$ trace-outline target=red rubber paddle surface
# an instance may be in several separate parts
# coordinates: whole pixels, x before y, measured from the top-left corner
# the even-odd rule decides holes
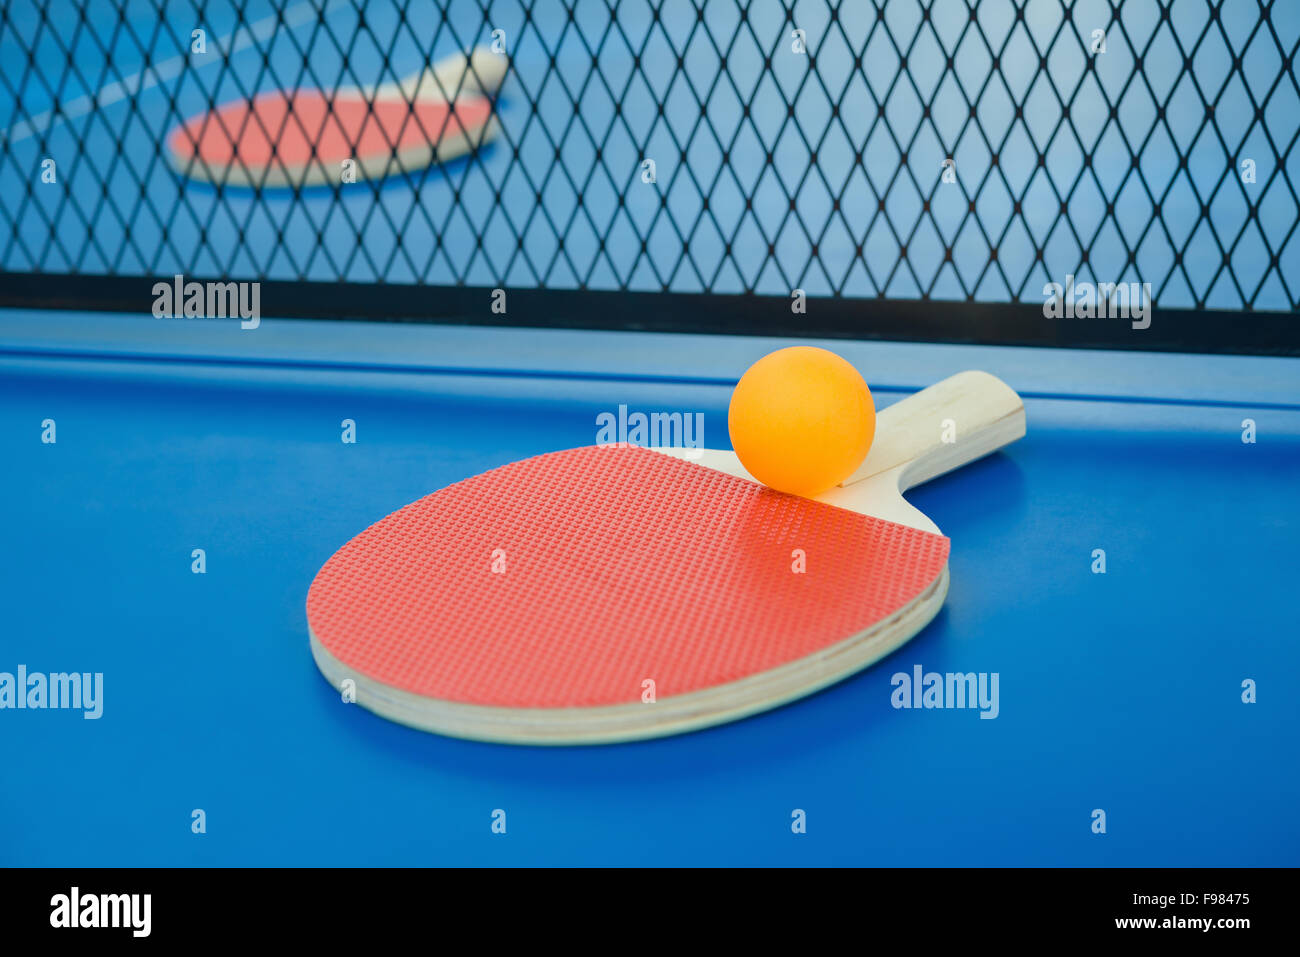
[[[480,129],[491,116],[491,103],[484,96],[458,99],[453,109],[446,101],[417,99],[412,105],[399,97],[368,104],[360,93],[340,93],[330,97],[316,90],[301,90],[290,93],[274,92],[259,95],[250,102],[236,102],[191,118],[171,133],[169,148],[182,164],[196,157],[210,166],[223,167],[241,162],[251,169],[263,169],[277,160],[290,169],[302,168],[314,159],[332,167],[345,159],[389,154],[416,145],[434,143]]]
[[[948,538],[790,495],[647,449],[618,446],[580,448],[538,456],[487,472],[428,495],[374,524],[336,552],[318,573],[307,595],[307,622],[319,642],[349,669],[397,689],[447,701],[510,708],[562,708],[639,702],[644,679],[654,679],[658,698],[696,691],[760,673],[819,651],[892,615],[928,588],[946,567]],[[792,572],[795,548],[806,555],[806,573]]]

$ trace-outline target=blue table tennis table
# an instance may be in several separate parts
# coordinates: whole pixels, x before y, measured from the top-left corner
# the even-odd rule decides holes
[[[1300,526],[1300,359],[1279,355],[1158,354],[1120,350],[1048,348],[932,342],[822,341],[861,368],[881,407],[963,368],[986,368],[1025,396],[1027,438],[910,496],[952,538],[951,593],[937,619],[887,660],[814,696],[762,715],[689,735],[610,747],[542,749],[466,742],[410,730],[343,702],[312,664],[303,606],[319,566],[361,528],[434,489],[528,455],[594,442],[596,415],[616,408],[701,411],[707,445],[727,447],[726,404],[737,377],[761,354],[806,339],[797,314],[780,336],[519,328],[263,317],[254,331],[228,321],[154,319],[146,303],[156,276],[356,284],[384,297],[494,287],[612,293],[749,294],[861,305],[864,330],[881,298],[936,310],[1040,304],[1048,282],[1148,280],[1158,309],[1293,311],[1300,272],[1294,192],[1300,101],[1288,60],[1300,38],[1300,5],[1180,7],[1166,20],[1157,5],[962,3],[707,4],[501,3],[253,2],[196,16],[191,4],[0,3],[0,288],[18,276],[53,302],[64,287],[105,276],[138,288],[141,308],[120,313],[0,307],[0,674],[102,674],[101,711],[0,708],[0,865],[1289,865],[1300,863],[1295,552]],[[496,29],[510,57],[496,142],[467,159],[344,189],[216,189],[170,168],[159,147],[174,124],[220,101],[298,85],[367,85],[398,80],[450,52],[493,42]],[[999,711],[894,709],[892,674],[923,670],[999,674]]]
[[[1047,282],[1152,280],[1151,297],[1165,308],[1290,310],[1296,302],[1297,249],[1293,159],[1300,95],[1281,64],[1300,38],[1300,8],[1275,3],[1267,21],[1225,8],[1222,18],[1188,8],[1165,21],[1154,4],[1126,4],[1116,18],[1104,2],[1026,4],[905,3],[739,4],[630,4],[515,4],[300,1],[209,8],[201,24],[189,4],[91,4],[79,29],[74,4],[7,3],[0,33],[0,117],[8,182],[0,208],[0,266],[7,270],[459,285],[772,294],[1042,302]],[[512,60],[499,107],[502,135],[473,158],[342,190],[217,190],[171,169],[158,148],[171,128],[212,106],[275,89],[365,87],[398,81],[449,53],[498,41]],[[42,188],[41,163],[52,158],[66,188]],[[200,29],[206,52],[191,52]]]

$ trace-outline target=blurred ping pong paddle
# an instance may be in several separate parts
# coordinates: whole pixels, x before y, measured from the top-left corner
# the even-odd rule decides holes
[[[899,647],[934,617],[947,594],[949,541],[928,518],[904,501],[901,491],[979,458],[1025,435],[1024,404],[1008,386],[985,372],[962,372],[881,411],[870,454],[854,476],[816,501],[776,492],[753,482],[730,451],[656,450],[626,446],[577,448],[514,462],[434,492],[369,527],[335,553],[317,574],[306,597],[310,642],[318,668],[336,688],[351,680],[357,702],[388,719],[442,734],[490,741],[541,744],[601,743],[666,735],[717,724],[780,705],[841,680]]]
[[[434,162],[445,162],[473,151],[492,139],[499,129],[492,101],[504,78],[509,59],[480,46],[468,56],[458,52],[403,81],[369,89],[345,88],[332,92],[310,89],[265,92],[251,99],[230,102],[190,118],[172,131],[166,143],[172,164],[186,176],[214,183],[256,187],[291,187],[340,183],[343,160],[354,159],[357,179],[373,179],[422,169]]]

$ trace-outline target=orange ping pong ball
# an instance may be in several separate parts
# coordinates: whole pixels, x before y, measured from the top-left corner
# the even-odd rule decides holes
[[[741,377],[731,397],[728,422],[732,445],[741,463],[755,479],[778,491],[811,497],[830,489],[849,477],[864,460],[874,437],[876,415],[872,396],[862,376],[848,361],[830,351],[816,347],[798,346],[778,350],[758,360]]]

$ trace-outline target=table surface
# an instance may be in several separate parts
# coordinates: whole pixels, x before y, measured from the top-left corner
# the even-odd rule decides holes
[[[914,491],[909,498],[952,538],[952,589],[939,618],[889,658],[824,692],[763,715],[690,735],[612,747],[540,749],[458,741],[411,730],[344,703],[319,675],[309,654],[303,602],[312,576],[331,553],[366,525],[432,489],[524,456],[594,442],[596,414],[617,409],[703,412],[706,444],[725,446],[728,389],[751,360],[785,342],[767,339],[265,320],[254,332],[233,323],[0,311],[0,435],[4,435],[1,670],[103,672],[104,713],[97,721],[70,711],[0,711],[0,864],[477,864],[1292,865],[1299,863],[1296,676],[1300,617],[1291,592],[1300,522],[1300,360],[851,342],[829,344],[863,369],[880,406],[963,368],[987,368],[1026,397],[1028,437],[1003,452]],[[971,710],[894,710],[890,676],[918,664],[927,671],[999,673],[1000,712],[992,721]],[[206,574],[191,573],[192,549],[206,550]],[[793,810],[807,812],[807,834],[791,833]],[[356,421],[356,444],[341,442],[341,420]],[[43,420],[56,421],[57,443],[41,443]],[[193,809],[205,811],[207,833],[191,833]],[[1258,703],[1242,703],[1244,680],[1257,682]],[[506,811],[506,834],[491,832],[493,810]],[[1094,549],[1106,550],[1106,574],[1093,574]],[[1107,812],[1106,834],[1091,831],[1096,808]],[[1241,441],[1245,418],[1256,422],[1257,442]]]

